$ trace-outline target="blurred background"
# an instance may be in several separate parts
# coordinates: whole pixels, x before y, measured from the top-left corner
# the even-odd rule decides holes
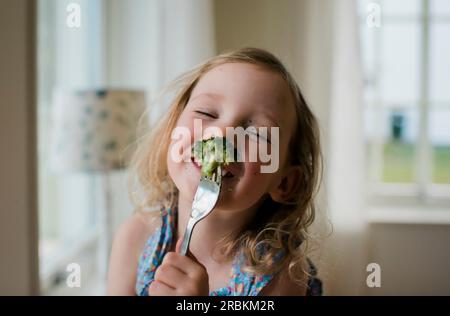
[[[72,104],[86,104],[86,114],[96,110],[105,93],[119,91],[117,99],[103,102],[122,102],[123,93],[138,92],[147,110],[145,119],[150,129],[167,108],[169,99],[155,102],[160,90],[178,75],[216,54],[245,46],[263,47],[278,56],[294,76],[320,123],[325,164],[324,179],[318,199],[318,215],[313,230],[319,242],[310,255],[319,267],[319,274],[324,282],[326,295],[450,295],[450,120],[450,0],[243,0],[36,0],[1,0],[0,5],[0,37],[3,45],[0,52],[1,130],[2,157],[0,186],[0,294],[41,295],[105,295],[105,260],[99,254],[118,225],[134,211],[127,190],[127,168],[112,164],[97,170],[87,167],[55,172],[52,140],[55,134],[55,91],[78,91],[79,100]],[[81,273],[81,286],[67,285],[70,263],[76,263]],[[371,262],[378,265],[381,277],[379,287],[370,287]],[[76,135],[86,137],[83,122]]]

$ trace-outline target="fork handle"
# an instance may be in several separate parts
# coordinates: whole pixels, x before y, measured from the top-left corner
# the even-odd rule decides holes
[[[185,231],[184,234],[182,244],[180,249],[180,253],[183,255],[187,255],[189,249],[189,245],[193,229],[196,223],[196,221],[194,218],[190,217]]]

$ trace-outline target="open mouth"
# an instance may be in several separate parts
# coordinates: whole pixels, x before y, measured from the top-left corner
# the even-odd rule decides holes
[[[234,173],[226,167],[222,169],[222,179],[230,179],[235,177]],[[196,162],[194,157],[191,157],[191,160],[193,164],[194,164],[197,169],[201,170],[201,165],[197,162]]]
[[[211,178],[216,171],[222,169],[222,177],[226,179],[234,176],[233,172],[230,171],[229,164],[234,161],[236,161],[234,156],[235,150],[229,142],[224,137],[212,137],[210,138],[197,141],[191,148],[192,156],[195,160],[194,163],[200,167],[201,176]]]
[[[222,178],[234,178],[234,175],[231,171],[227,170],[223,170],[222,173]]]

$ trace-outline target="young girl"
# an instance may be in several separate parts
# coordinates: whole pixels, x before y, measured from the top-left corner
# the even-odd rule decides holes
[[[139,186],[146,195],[137,212],[119,228],[113,244],[108,279],[108,294],[115,295],[321,295],[321,285],[314,268],[305,254],[308,237],[307,229],[314,220],[314,197],[319,182],[320,158],[319,134],[317,123],[293,78],[276,57],[261,49],[247,48],[217,56],[181,77],[182,87],[165,116],[138,148],[132,162],[132,172],[136,173]],[[188,256],[180,255],[179,249],[191,210],[192,203],[200,178],[200,167],[192,160],[175,161],[171,150],[179,140],[173,139],[172,132],[177,126],[187,129],[192,137],[184,140],[183,149],[195,144],[194,121],[201,119],[203,131],[211,126],[224,132],[227,127],[279,127],[278,152],[279,168],[273,173],[261,173],[262,161],[251,161],[247,155],[242,162],[234,162],[225,168],[230,174],[223,178],[219,201],[212,212],[195,226],[190,243]],[[246,149],[263,142],[271,143],[270,137],[249,134],[245,143]],[[146,212],[142,210],[156,206],[161,212]]]

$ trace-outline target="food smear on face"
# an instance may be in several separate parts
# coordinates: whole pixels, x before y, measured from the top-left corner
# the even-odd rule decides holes
[[[225,138],[221,137],[213,137],[208,139],[197,141],[192,148],[192,154],[195,160],[201,168],[201,175],[205,177],[211,178],[219,166],[226,166],[231,162],[236,161],[237,156],[237,152],[233,147]]]

